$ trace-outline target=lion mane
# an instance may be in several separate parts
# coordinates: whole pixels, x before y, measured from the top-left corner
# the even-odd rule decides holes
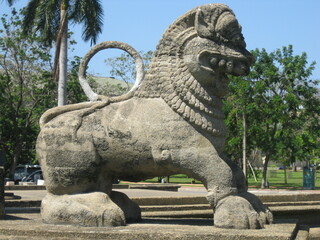
[[[135,92],[135,96],[148,98],[161,97],[170,107],[187,121],[210,134],[219,137],[224,137],[226,134],[226,127],[223,121],[224,117],[222,110],[222,102],[221,97],[215,94],[216,90],[214,85],[210,86],[201,84],[198,80],[191,72],[185,57],[189,53],[196,55],[198,50],[199,54],[205,48],[215,48],[219,45],[225,46],[225,49],[216,49],[215,55],[219,55],[220,59],[212,58],[219,62],[218,64],[221,69],[226,68],[223,63],[228,62],[227,58],[230,57],[234,60],[238,57],[247,68],[250,64],[250,54],[245,50],[245,46],[240,50],[234,50],[242,43],[243,37],[238,39],[238,44],[235,44],[227,38],[222,36],[217,30],[219,22],[219,17],[229,15],[234,16],[233,12],[226,5],[220,4],[209,4],[191,10],[176,20],[165,32],[157,47],[144,80],[139,89]],[[236,75],[232,70],[228,72]],[[231,60],[230,64],[234,64]]]

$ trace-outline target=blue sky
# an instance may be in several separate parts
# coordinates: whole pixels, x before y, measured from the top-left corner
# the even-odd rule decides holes
[[[243,33],[247,43],[247,49],[264,48],[269,52],[287,45],[292,44],[294,49],[295,54],[307,53],[309,62],[314,61],[318,62],[312,78],[320,79],[320,48],[319,44],[320,34],[320,0],[220,0],[219,2],[226,4],[234,11],[243,29]],[[109,0],[101,1],[104,8],[104,26],[103,31],[97,42],[113,40],[126,42],[139,51],[143,51],[154,50],[163,33],[170,24],[177,18],[189,10],[197,6],[214,2],[202,0]],[[104,60],[105,59],[113,56],[121,51],[105,50],[94,57],[90,63],[89,72],[99,74],[104,76],[108,76]],[[70,30],[74,32],[74,38],[77,42],[73,52],[70,52],[70,56],[76,55],[83,56],[90,48],[90,44],[82,41],[81,36],[81,26],[70,26]],[[9,7],[2,2],[1,5],[0,14],[8,12]],[[28,1],[18,0],[15,6],[18,8],[25,5]]]

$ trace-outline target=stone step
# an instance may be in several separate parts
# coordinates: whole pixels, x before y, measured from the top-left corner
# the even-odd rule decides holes
[[[179,205],[140,205],[141,210],[144,211],[172,211],[170,210],[177,211],[194,210],[198,210],[211,209],[211,208],[210,204],[183,204]],[[320,206],[320,202],[288,202],[290,203],[282,202],[278,203],[272,202],[274,203],[263,203],[271,209],[275,210],[298,209],[307,209],[305,210],[311,209],[318,210]]]
[[[16,194],[9,192],[11,193],[6,192],[4,195],[5,199],[5,201],[8,200],[21,199],[21,197],[19,196],[14,195]]]
[[[171,197],[167,198],[130,198],[140,206],[143,211],[169,211],[177,209],[185,210],[200,209],[210,209],[210,206],[205,198],[199,197],[188,197],[180,198]],[[5,200],[5,208],[16,208],[41,207],[41,200]]]
[[[36,207],[40,207],[41,205],[41,200],[6,200],[5,203],[5,207],[8,208],[21,208]]]
[[[264,229],[254,230],[222,229],[214,227],[211,219],[164,219],[145,218],[139,223],[135,223],[113,228],[86,227],[44,224],[39,214],[18,214],[12,218],[8,218],[1,222],[0,229],[0,239],[94,239],[127,240],[131,239],[140,240],[169,239],[216,240],[224,239],[229,240],[237,240],[241,239],[252,240],[283,240],[294,239],[297,227],[297,223],[283,223],[268,225]]]
[[[203,218],[212,218],[213,211],[209,205],[199,204],[197,205],[183,205],[179,206],[175,205],[157,206],[141,206],[142,216],[155,217],[172,217],[176,216],[178,218],[184,217]],[[274,214],[275,218],[279,219],[290,218],[301,219],[302,222],[307,223],[317,222],[320,223],[320,205],[309,205],[305,206],[301,205],[299,206],[270,206],[269,208]]]
[[[265,205],[270,206],[306,206],[311,205],[309,206],[316,205],[320,205],[320,201],[298,201],[294,202],[264,202]]]
[[[150,190],[167,191],[172,191],[177,192],[180,187],[181,189],[181,185],[177,184],[174,184],[166,183],[164,184],[113,184],[113,189],[146,189]],[[26,183],[21,183],[21,185],[6,185],[5,187],[5,191],[22,190],[46,190],[46,186],[44,185],[37,185],[33,183],[29,183],[25,182]]]
[[[300,225],[296,235],[295,240],[306,240],[310,239],[309,236],[309,226],[304,225]]]
[[[320,227],[311,227],[309,230],[309,238],[307,239],[314,240],[319,240],[320,238]]]
[[[281,211],[285,212],[296,211],[303,211],[308,212],[313,211],[320,212],[320,205],[300,205],[296,206],[269,206],[270,210],[273,211]],[[320,219],[320,216],[319,217]]]
[[[320,192],[311,192],[313,193],[305,192],[305,193],[301,191],[297,193],[291,192],[287,194],[256,194],[260,199],[263,202],[294,202],[313,201],[319,201],[320,197]]]
[[[175,198],[171,197],[169,198],[132,198],[133,201],[137,203],[140,207],[146,211],[152,211],[152,209],[164,209],[162,210],[178,208],[191,209],[195,208],[200,209],[210,208],[210,206],[205,198],[199,197],[193,197]],[[285,209],[285,207],[292,207],[299,208],[299,206],[303,206],[306,209],[310,208],[314,209],[318,209],[320,205],[320,201],[301,201],[299,202],[264,202],[264,204],[271,208],[276,209]],[[40,207],[41,203],[41,200],[20,200],[19,198],[15,199],[6,199],[5,204],[6,207]]]
[[[142,211],[141,215],[143,216],[141,217],[146,217],[165,218],[213,218],[213,211],[212,209],[202,210],[196,210],[192,209],[194,210],[181,210],[161,211]]]
[[[153,206],[160,205],[183,205],[202,204],[208,204],[206,197],[200,196],[181,196],[177,197],[132,197],[131,199],[135,202],[140,206],[149,205],[155,205]]]
[[[140,207],[142,212],[150,212],[168,211],[179,211],[198,210],[205,210],[210,209],[210,205],[208,204],[194,204],[192,205],[158,205],[154,206],[150,205],[141,205]]]
[[[212,218],[213,214],[213,210],[211,209],[209,204],[196,204],[194,205],[172,205],[140,206],[142,213],[143,217],[174,218]],[[289,218],[300,219],[301,222],[306,223],[311,223],[315,222],[320,224],[320,205],[308,205],[304,206],[300,205],[301,206],[268,206],[273,213],[276,219],[282,219]],[[15,213],[35,213],[40,212],[40,202],[38,202],[39,206],[34,207],[30,202],[24,206],[18,206],[6,207],[6,214]]]
[[[6,214],[17,214],[22,213],[26,214],[33,213],[40,213],[40,207],[22,207],[24,208],[18,207],[9,207],[11,208],[6,208],[5,210]]]

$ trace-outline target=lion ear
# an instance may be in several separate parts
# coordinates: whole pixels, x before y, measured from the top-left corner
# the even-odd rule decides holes
[[[208,24],[205,20],[204,18],[204,14],[202,10],[200,9],[198,9],[196,13],[195,22],[195,28],[199,36],[202,37],[207,38],[210,34],[209,27],[208,29]]]
[[[212,21],[211,14],[207,9],[203,9],[199,8],[196,13],[195,20],[195,28],[197,32],[200,37],[205,38],[214,39],[215,37],[214,25]]]

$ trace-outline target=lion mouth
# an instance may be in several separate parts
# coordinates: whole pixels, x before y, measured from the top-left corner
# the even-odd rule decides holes
[[[220,54],[212,54],[210,60],[210,67],[214,70],[219,69],[219,72],[233,75],[238,76],[243,76],[248,75],[250,71],[250,67],[253,61],[253,57],[252,56],[248,51],[246,55],[245,55],[239,52],[233,52],[236,54],[230,54],[223,56]]]

